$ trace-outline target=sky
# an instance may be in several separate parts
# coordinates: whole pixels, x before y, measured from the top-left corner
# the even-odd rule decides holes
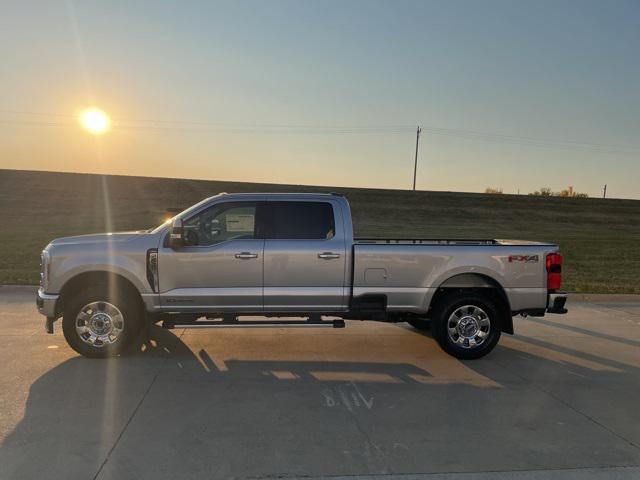
[[[416,127],[421,126],[417,189],[480,192],[491,186],[507,193],[527,193],[545,186],[557,190],[569,187],[599,197],[606,182],[609,197],[640,198],[640,1],[539,0],[469,1],[173,1],[0,1],[0,168],[48,170],[260,182],[387,188],[412,188]],[[112,129],[96,137],[81,129],[76,118],[80,110],[95,105],[111,117]]]

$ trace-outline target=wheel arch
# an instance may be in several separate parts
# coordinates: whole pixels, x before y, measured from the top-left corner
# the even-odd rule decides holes
[[[62,287],[60,291],[60,296],[56,306],[57,313],[61,314],[64,310],[65,301],[89,286],[100,285],[129,292],[133,295],[141,311],[144,311],[144,306],[141,294],[137,287],[127,278],[115,272],[98,270],[80,273],[68,279]]]
[[[429,311],[445,296],[457,292],[461,294],[467,291],[478,293],[494,301],[501,310],[503,314],[501,320],[501,331],[510,334],[514,334],[513,325],[513,321],[509,299],[503,286],[495,279],[487,275],[480,273],[460,273],[452,276],[443,281],[437,288],[430,301]]]

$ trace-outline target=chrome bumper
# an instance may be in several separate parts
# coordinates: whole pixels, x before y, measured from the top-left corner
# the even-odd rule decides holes
[[[45,293],[43,289],[39,288],[36,298],[36,302],[38,310],[40,313],[48,317],[55,317],[56,309],[56,303],[60,295],[54,294],[49,294]]]
[[[547,309],[547,313],[564,314],[569,311],[564,307],[568,296],[566,293],[559,292],[561,293],[552,293],[548,294]]]

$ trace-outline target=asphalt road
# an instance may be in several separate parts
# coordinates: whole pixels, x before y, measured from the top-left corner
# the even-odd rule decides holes
[[[444,354],[430,337],[405,325],[347,322],[347,329],[152,330],[153,340],[138,353],[111,360],[91,360],[80,357],[67,347],[57,322],[55,335],[46,335],[30,288],[0,287],[0,479],[121,479],[288,478],[332,476],[340,478],[463,479],[640,479],[640,301],[572,301],[569,315],[516,320],[517,336],[504,336],[494,352],[483,360],[462,362]]]

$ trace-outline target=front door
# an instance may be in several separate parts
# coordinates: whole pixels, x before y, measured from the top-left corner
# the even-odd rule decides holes
[[[346,246],[342,224],[342,215],[339,206],[330,201],[275,201],[267,201],[267,212],[265,222],[264,306],[266,311],[308,312],[313,311],[343,311],[346,307],[347,290],[345,279]]]
[[[184,230],[185,246],[177,249],[160,247],[158,262],[161,304],[165,311],[239,311],[254,312],[263,310],[262,290],[264,251],[264,241],[258,231],[263,202],[236,202],[218,203],[184,220]]]

